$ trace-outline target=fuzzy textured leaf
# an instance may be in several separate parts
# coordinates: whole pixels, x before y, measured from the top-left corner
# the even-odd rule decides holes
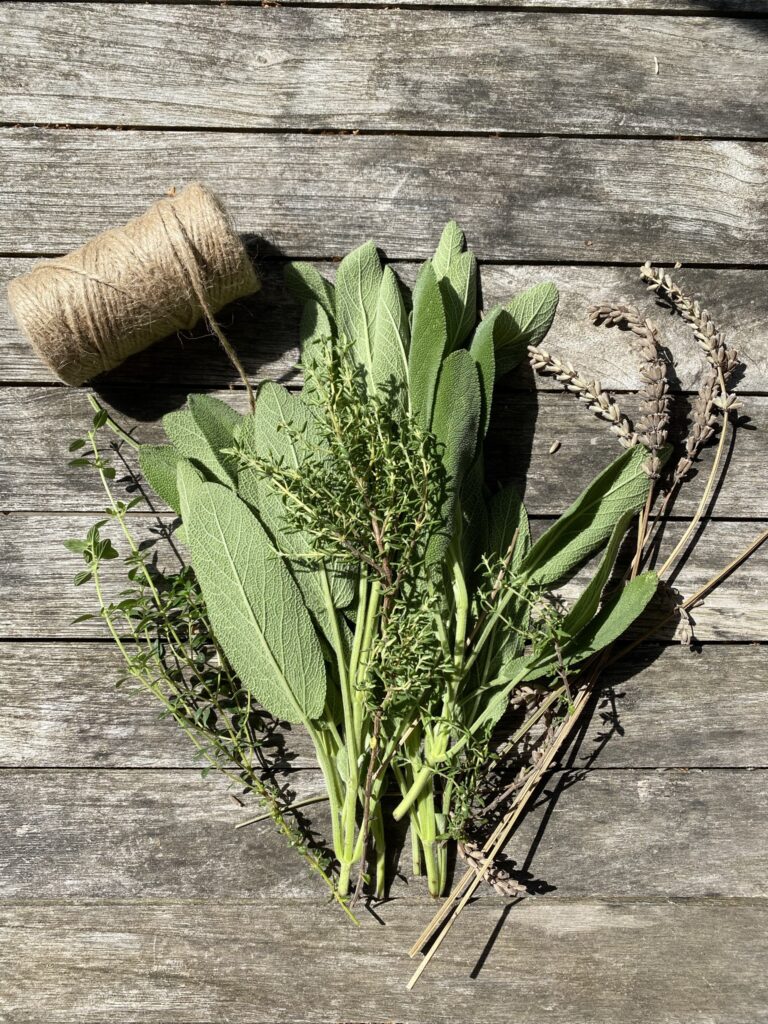
[[[647,458],[647,449],[638,445],[626,450],[592,482],[555,524],[546,531],[532,547],[521,567],[521,571],[534,583],[548,587],[565,578],[607,542],[618,520],[627,514],[639,511],[645,502],[650,482],[643,470],[643,464]]]
[[[549,331],[555,315],[559,299],[558,291],[554,283],[544,282],[533,286],[514,298],[503,307],[507,315],[499,323],[500,330],[496,340],[497,373],[500,377],[515,368],[525,356],[529,345],[538,346]]]
[[[474,458],[482,409],[479,375],[474,358],[465,348],[450,354],[444,361],[440,375],[435,402],[432,428],[442,447],[442,458],[446,473],[448,491],[444,507],[444,519],[448,532],[445,538],[434,538],[427,560],[432,563],[440,556],[449,541],[457,503],[465,476]]]
[[[285,268],[284,277],[286,286],[291,294],[302,303],[309,301],[317,302],[332,321],[335,317],[335,287],[321,275],[313,265],[305,262],[296,261],[291,263]]]
[[[226,656],[245,685],[273,716],[295,723],[316,719],[323,711],[326,689],[326,672],[320,644],[297,586],[260,523],[245,503],[225,486],[204,481],[190,465],[180,464],[178,483],[184,523],[192,553],[192,562],[216,636]]]
[[[145,478],[155,492],[177,515],[181,515],[180,502],[177,484],[177,470],[182,457],[173,445],[141,445],[139,452],[139,462],[141,470]]]
[[[600,604],[601,595],[613,569],[621,545],[633,516],[631,509],[620,517],[612,533],[598,568],[590,582],[565,617],[562,624],[563,631],[572,636],[576,634],[588,624],[595,614]]]
[[[208,395],[192,394],[188,397],[187,409],[167,414],[162,421],[167,435],[181,455],[196,462],[214,479],[228,486],[235,482],[237,474],[236,460],[233,456],[221,454],[223,449],[232,447],[235,431],[243,416],[225,402]]]
[[[353,349],[360,364],[365,367],[372,378],[373,368],[373,353],[377,307],[383,275],[383,271],[376,247],[370,240],[344,258],[339,266],[336,278],[336,304],[338,333],[353,345]]]
[[[372,366],[372,376],[374,383],[378,386],[392,382],[407,387],[408,377],[408,353],[410,338],[410,333],[407,314],[401,291],[396,276],[390,267],[385,267],[383,273],[376,310]]]
[[[427,262],[421,267],[413,292],[413,309],[411,329],[411,343],[409,355],[409,372],[411,407],[424,427],[431,427],[437,383],[447,346],[447,329],[442,297],[437,279],[431,263]]]

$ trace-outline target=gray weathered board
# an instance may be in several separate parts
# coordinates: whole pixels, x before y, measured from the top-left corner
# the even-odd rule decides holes
[[[97,621],[72,622],[93,606],[90,592],[69,583],[79,564],[60,544],[84,533],[103,501],[90,475],[67,468],[67,442],[84,430],[89,409],[83,393],[63,388],[33,354],[0,303],[0,1021],[12,1024],[253,1024],[355,1022],[534,1024],[555,1018],[573,1024],[760,1024],[768,1020],[768,895],[763,869],[768,853],[768,547],[696,611],[697,652],[660,637],[612,668],[580,739],[553,773],[507,852],[535,895],[511,905],[481,890],[418,987],[407,996],[408,948],[434,909],[403,861],[388,901],[352,928],[267,823],[232,827],[257,812],[212,776],[204,781],[185,741],[142,693],[115,687],[122,664]],[[678,423],[702,378],[702,361],[688,328],[657,309],[635,270],[644,259],[685,262],[682,278],[712,311],[747,362],[744,416],[708,526],[676,582],[685,595],[700,586],[768,523],[768,123],[763,96],[768,69],[766,0],[411,0],[407,3],[201,3],[0,3],[0,283],[132,215],[172,186],[204,179],[225,197],[263,275],[263,291],[221,317],[252,375],[298,386],[295,340],[299,314],[279,283],[285,257],[311,258],[330,276],[344,251],[372,236],[409,285],[449,217],[460,220],[482,262],[484,308],[539,280],[554,280],[562,292],[559,315],[546,346],[616,391],[630,416],[636,412],[637,367],[624,335],[589,327],[585,308],[602,299],[630,300],[655,316],[673,356]],[[602,424],[525,369],[507,380],[494,430],[493,464],[499,477],[522,480],[539,531],[617,449]],[[216,345],[201,328],[139,356],[96,385],[104,400],[143,438],[158,437],[158,419],[193,389],[217,391],[243,408],[243,396]],[[307,738],[293,728],[266,748],[282,785],[304,797],[321,788]],[[663,542],[669,551],[701,494],[703,473],[679,501]],[[141,513],[136,530],[156,530],[155,517]]]

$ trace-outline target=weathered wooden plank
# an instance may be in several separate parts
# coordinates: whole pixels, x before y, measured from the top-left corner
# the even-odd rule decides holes
[[[488,444],[490,473],[515,482],[524,494],[531,515],[559,514],[591,479],[621,452],[606,426],[566,394],[540,393],[536,395],[503,389],[498,396]],[[102,509],[105,501],[101,483],[95,472],[69,467],[68,443],[89,428],[92,412],[83,394],[68,389],[13,387],[0,389],[0,436],[7,438],[7,468],[0,481],[0,509],[7,511],[76,511]],[[749,428],[740,431],[735,441],[731,462],[712,512],[714,516],[768,518],[768,397],[749,397],[743,411],[749,415]],[[115,414],[144,442],[160,442],[165,436],[157,416],[184,403],[185,395],[147,390],[109,393],[110,403],[130,415]],[[699,474],[681,493],[674,514],[692,515],[699,502],[714,451],[712,446],[704,453]],[[676,430],[684,437],[690,400],[681,396],[674,407]],[[634,396],[623,396],[619,404],[630,418],[637,419],[638,403]],[[245,413],[248,404],[243,393],[218,393]],[[136,466],[132,451],[125,452],[129,465]],[[561,442],[557,452],[549,454],[554,441]],[[156,508],[167,508],[158,499]],[[523,377],[531,375],[526,366]]]
[[[64,539],[84,536],[94,516],[9,513],[0,517],[0,548],[4,553],[6,570],[0,579],[0,638],[64,638],[83,639],[106,636],[102,622],[71,623],[75,617],[94,610],[94,597],[88,586],[73,588],[71,581],[83,562],[63,549]],[[764,545],[743,567],[713,593],[694,611],[696,637],[701,641],[768,641],[768,544]],[[765,529],[765,521],[728,522],[710,521],[698,542],[694,555],[688,559],[675,583],[686,596],[698,590]],[[111,561],[103,566],[104,587],[109,595],[125,588],[125,577],[119,562]],[[665,530],[663,552],[669,552],[684,528],[685,522],[672,522]],[[573,599],[586,582],[582,574],[561,589],[566,600]],[[140,540],[148,535],[147,531],[157,531],[150,517],[139,517],[134,529]],[[171,557],[161,540],[158,549],[162,563]],[[543,521],[534,521],[534,530],[542,530]]]
[[[342,254],[365,237],[375,237],[393,258],[422,257],[430,253],[440,225],[453,216],[469,229],[478,256],[491,260],[636,261],[646,257],[672,262],[763,264],[768,256],[768,143],[721,141],[603,140],[551,138],[238,134],[199,132],[57,130],[32,128],[5,128],[0,134],[5,159],[0,168],[0,251],[10,254],[57,252],[68,248],[136,213],[168,188],[200,177],[224,196],[241,230],[258,231],[286,255],[333,256]]]
[[[705,645],[697,654],[678,646],[647,646],[605,674],[606,695],[594,712],[573,765],[580,766],[600,748],[595,763],[598,768],[657,767],[768,767],[768,737],[764,725],[768,712],[768,660],[764,646]],[[123,660],[114,647],[90,642],[45,644],[7,642],[0,644],[3,672],[0,682],[0,767],[41,767],[180,768],[196,766],[190,745],[173,723],[160,717],[160,709],[153,699],[126,686],[116,692],[114,684],[123,674]],[[305,768],[316,763],[309,739],[301,728],[278,732],[272,753],[292,768]]]
[[[586,319],[586,309],[596,301],[633,302],[656,319],[676,361],[673,387],[696,390],[704,369],[689,328],[645,297],[637,270],[627,267],[490,265],[481,268],[484,309],[488,309],[540,281],[555,281],[561,294],[558,314],[545,344],[562,358],[573,361],[587,377],[599,377],[608,388],[633,389],[638,385],[636,361],[622,335],[593,328]],[[299,308],[282,287],[282,267],[270,261],[258,261],[264,287],[255,297],[229,306],[220,317],[250,376],[290,382],[296,380]],[[712,313],[745,360],[747,371],[742,387],[750,391],[768,391],[768,270],[716,270],[692,268],[677,273],[686,286]],[[132,358],[102,382],[105,387],[126,386],[134,383],[168,386],[176,392],[227,386],[236,379],[217,342],[200,328],[184,339],[170,339]],[[37,357],[20,333],[5,302],[0,302],[0,382],[49,382],[57,379]],[[35,260],[0,257],[0,291],[4,291],[8,281],[30,269]],[[394,265],[403,282],[412,287],[419,264],[399,263]],[[517,374],[513,381],[515,387],[551,387],[551,383]],[[331,279],[335,274],[335,263],[319,263],[317,268]],[[465,225],[471,238],[473,225]]]
[[[318,1021],[397,1021],[407,1024],[444,1024],[481,1019],[489,1024],[536,1024],[555,1018],[573,1024],[647,1024],[652,1020],[668,1024],[754,1024],[764,1016],[768,987],[762,966],[768,953],[768,905],[764,900],[582,901],[528,900],[510,910],[487,898],[470,907],[413,993],[403,989],[414,965],[405,952],[426,922],[430,908],[398,900],[376,909],[377,919],[363,913],[363,928],[356,929],[326,906],[283,900],[249,902],[231,896],[218,902],[19,902],[0,906],[0,975],[11,1024],[35,1024],[42,1016],[53,1024],[94,1024],[108,1018],[112,1024],[275,1024],[314,1024]]]
[[[768,12],[763,0],[729,0],[727,9],[715,0],[544,0],[457,0],[442,0],[439,4],[431,0],[408,0],[408,3],[396,4],[382,0],[368,0],[366,7],[385,6],[390,8],[423,6],[453,8],[470,7],[504,7],[564,10],[606,10],[614,11],[664,13],[708,13],[726,16],[747,13],[759,14]],[[339,7],[358,2],[358,0],[314,0],[315,5],[323,4],[332,7]],[[130,3],[165,5],[182,2],[180,0],[127,0]],[[215,0],[182,0],[189,5],[217,5]],[[281,0],[281,6],[304,5],[307,0]],[[263,0],[237,0],[240,5],[261,5]],[[110,4],[124,4],[126,0],[99,0],[103,6]]]
[[[646,1024],[650,1020],[673,1024],[753,1024],[762,1017],[768,990],[761,964],[768,953],[765,901],[701,900],[679,902],[527,901],[509,911],[490,899],[473,906],[445,944],[422,982],[409,994],[403,988],[414,965],[405,952],[426,921],[425,907],[394,902],[375,911],[385,927],[366,914],[362,931],[334,918],[327,907],[282,901],[255,904],[230,898],[226,902],[69,904],[15,903],[1,909],[4,989],[13,1024],[33,1024],[42,1014],[54,1024],[92,1024],[108,1015],[113,1024],[212,1024],[223,1019],[238,1024],[316,1024],[317,1020],[398,1021],[407,1024],[438,1024],[475,1019],[479,1007],[487,1024],[537,1024],[553,1015],[572,1024]]]
[[[255,801],[241,807],[228,797],[225,783],[187,771],[3,770],[3,798],[0,815],[4,840],[0,856],[0,899],[121,898],[224,898],[236,891],[245,901],[290,896],[321,897],[324,888],[299,857],[284,851],[283,840],[268,820],[237,831],[233,827],[259,810]],[[550,776],[542,794],[505,851],[536,891],[551,891],[554,898],[613,897],[768,897],[764,867],[768,849],[768,791],[762,770],[631,770],[562,772]],[[319,771],[299,771],[290,777],[290,790],[300,799],[324,791]],[[319,835],[328,835],[328,812],[321,806],[306,808]],[[407,847],[400,870],[407,878],[394,880],[392,896],[405,895],[410,854]],[[422,887],[411,878],[409,890]]]
[[[48,4],[42,20],[36,3],[0,6],[0,104],[5,122],[247,129],[341,129],[645,135],[697,135],[756,138],[768,135],[768,109],[761,101],[768,72],[768,48],[751,21],[713,19],[529,12],[438,10],[420,11],[200,7],[81,4]]]

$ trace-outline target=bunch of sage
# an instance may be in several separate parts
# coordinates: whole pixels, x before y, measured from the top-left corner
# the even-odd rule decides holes
[[[492,491],[486,486],[483,447],[492,412],[495,382],[543,340],[556,310],[555,286],[538,284],[477,320],[477,264],[456,224],[450,223],[409,293],[368,242],[342,260],[333,286],[309,264],[291,264],[286,282],[302,302],[301,347],[305,386],[298,394],[270,381],[260,385],[252,413],[243,416],[210,395],[190,395],[187,408],[164,418],[168,444],[140,448],[140,467],[152,487],[182,519],[176,538],[186,546],[217,647],[246,692],[275,718],[302,725],[312,739],[327,790],[340,896],[370,877],[372,891],[382,896],[386,882],[384,797],[391,780],[401,795],[393,817],[410,816],[414,867],[424,871],[435,896],[446,886],[446,840],[462,837],[474,768],[487,757],[491,735],[515,691],[534,682],[552,691],[552,702],[568,703],[567,674],[626,630],[648,603],[658,583],[653,571],[635,575],[604,593],[631,519],[645,506],[650,486],[645,447],[632,446],[602,472],[554,525],[532,544],[525,508],[513,487]],[[588,586],[568,610],[552,605],[549,591],[601,552],[601,558]]]

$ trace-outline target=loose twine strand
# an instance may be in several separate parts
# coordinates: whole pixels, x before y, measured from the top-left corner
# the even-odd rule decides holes
[[[9,284],[8,295],[12,310],[34,350],[66,384],[78,385],[120,364],[130,355],[177,331],[189,330],[204,317],[245,385],[252,406],[253,392],[239,358],[216,321],[215,314],[228,303],[259,290],[260,282],[244,247],[218,198],[202,184],[192,183],[175,196],[158,200],[142,215],[95,238],[68,255],[41,263]]]

